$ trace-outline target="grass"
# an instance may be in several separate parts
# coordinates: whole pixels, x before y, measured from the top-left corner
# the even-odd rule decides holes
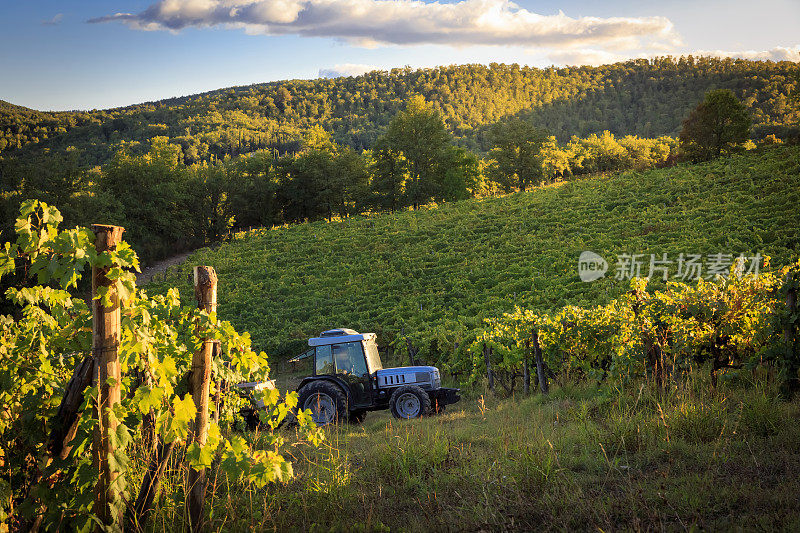
[[[696,375],[680,386],[658,394],[645,383],[623,387],[586,385],[557,388],[549,395],[500,399],[488,394],[471,394],[444,415],[408,422],[398,422],[385,413],[370,413],[363,426],[344,425],[326,429],[326,445],[316,450],[300,444],[292,446],[296,476],[289,482],[257,490],[235,483],[218,483],[211,503],[213,530],[345,531],[550,530],[598,530],[769,529],[798,530],[800,521],[796,498],[800,488],[800,429],[795,421],[800,413],[800,401],[784,402],[767,386],[722,385],[715,391]],[[166,500],[153,524],[156,531],[173,529],[182,509]],[[257,432],[247,435],[254,442],[263,437]]]

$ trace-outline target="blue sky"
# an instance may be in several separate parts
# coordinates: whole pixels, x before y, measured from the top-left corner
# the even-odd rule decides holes
[[[767,59],[800,60],[800,0],[721,1],[681,0],[536,1],[476,0],[429,1],[387,0],[116,0],[97,1],[3,0],[0,4],[0,99],[42,110],[107,108],[239,85],[285,79],[356,73],[370,68],[427,67],[445,64],[513,62],[535,66],[611,62],[631,57],[700,52]]]

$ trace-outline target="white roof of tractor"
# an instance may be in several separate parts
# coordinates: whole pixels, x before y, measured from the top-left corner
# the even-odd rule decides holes
[[[310,346],[315,346],[335,344],[346,342],[361,341],[375,338],[375,333],[359,333],[354,330],[345,328],[340,328],[336,329],[333,329],[322,332],[319,337],[309,339],[308,344]]]

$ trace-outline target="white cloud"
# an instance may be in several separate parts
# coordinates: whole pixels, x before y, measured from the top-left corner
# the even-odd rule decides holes
[[[595,49],[563,49],[561,50],[553,50],[547,53],[547,58],[557,65],[597,65],[613,63],[631,59],[650,58],[666,54],[653,52],[643,53],[617,53],[605,50]],[[703,56],[740,58],[752,60],[763,60],[800,62],[800,45],[793,47],[776,47],[769,50],[759,51],[752,50],[735,52],[718,50],[714,51],[697,50],[680,54],[681,55],[692,55],[696,57]]]
[[[243,28],[249,33],[336,38],[359,46],[434,44],[455,46],[496,45],[531,47],[601,47],[616,50],[637,48],[654,42],[669,48],[680,44],[680,39],[669,20],[663,17],[569,17],[562,12],[552,15],[541,15],[527,10],[508,0],[463,0],[453,3],[423,0],[160,0],[138,14],[122,13],[91,19],[93,23],[119,21],[139,30],[180,30],[187,27],[205,27],[218,26]]]
[[[793,47],[784,47],[778,46],[769,50],[759,51],[752,50],[744,51],[724,51],[720,50],[712,51],[695,51],[692,55],[699,56],[727,57],[757,60],[788,61],[800,62],[800,45]]]
[[[569,49],[550,52],[547,56],[555,65],[567,65],[571,66],[578,65],[590,65],[594,66],[622,61],[630,58],[632,56],[594,49]]]
[[[45,20],[41,21],[42,26],[43,25],[50,26],[54,26],[60,24],[60,23],[63,18],[63,13],[59,13],[50,19]]]
[[[352,64],[348,63],[346,64],[338,64],[329,68],[319,69],[319,77],[330,78],[357,76],[378,69],[376,66],[363,64]]]

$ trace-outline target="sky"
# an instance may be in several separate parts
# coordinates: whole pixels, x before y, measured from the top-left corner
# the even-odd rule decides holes
[[[289,79],[356,75],[369,70],[474,63],[515,63],[537,67],[609,63],[637,57],[695,54],[800,61],[800,0],[517,0],[140,0],[0,0],[0,100],[41,110],[104,109],[235,86]]]

